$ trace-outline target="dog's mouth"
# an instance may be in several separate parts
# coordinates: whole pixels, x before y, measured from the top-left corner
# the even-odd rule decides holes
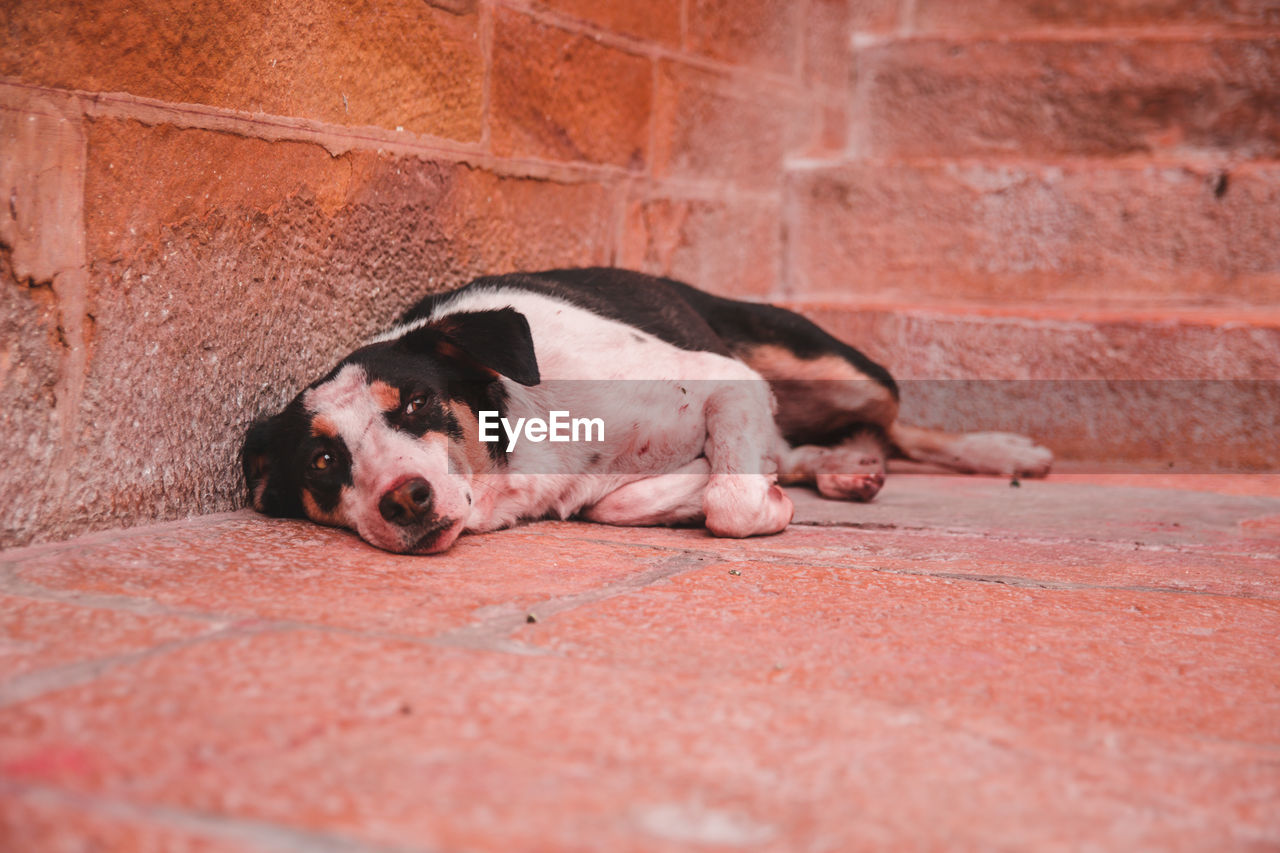
[[[451,534],[458,520],[447,518],[443,518],[428,527],[419,537],[410,548],[406,549],[406,553],[419,554],[430,554],[445,550],[452,542]]]

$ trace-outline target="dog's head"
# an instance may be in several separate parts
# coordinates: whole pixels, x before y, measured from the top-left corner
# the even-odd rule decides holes
[[[446,550],[462,531],[471,509],[473,476],[501,462],[502,443],[480,444],[477,433],[477,410],[504,411],[505,394],[500,376],[524,385],[536,385],[540,379],[531,334],[525,317],[512,309],[452,314],[392,339],[370,344],[351,354],[272,417],[256,422],[249,430],[242,449],[242,464],[252,506],[266,515],[307,518],[322,524],[351,528],[372,545],[395,552],[430,553]]]

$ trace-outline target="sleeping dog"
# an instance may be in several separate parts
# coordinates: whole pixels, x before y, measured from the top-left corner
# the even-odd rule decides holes
[[[1037,476],[1047,473],[1052,454],[1022,436],[1006,433],[947,434],[898,422],[898,389],[887,370],[798,315],[776,307],[720,298],[675,281],[617,269],[600,268],[485,277],[453,292],[426,297],[389,331],[353,352],[276,414],[251,426],[243,446],[242,463],[251,503],[259,512],[354,529],[368,543],[390,551],[421,554],[446,551],[462,532],[489,531],[529,520],[576,517],[616,525],[704,524],[716,536],[737,537],[777,533],[789,525],[794,507],[779,484],[811,484],[827,498],[869,501],[883,485],[889,454],[969,472]]]

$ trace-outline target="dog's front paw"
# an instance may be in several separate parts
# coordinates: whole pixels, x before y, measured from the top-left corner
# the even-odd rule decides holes
[[[785,529],[793,517],[794,507],[791,500],[772,478],[757,474],[713,474],[704,499],[704,511],[708,530],[715,536],[730,538],[740,538],[778,533]]]
[[[1020,434],[1001,432],[978,432],[961,436],[953,449],[967,469],[977,473],[1031,477],[1042,477],[1048,474],[1053,461],[1053,454],[1049,449],[1036,444],[1029,438]]]

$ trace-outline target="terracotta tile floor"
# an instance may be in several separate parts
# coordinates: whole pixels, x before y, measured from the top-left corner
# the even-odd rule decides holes
[[[897,475],[872,506],[839,505],[797,494],[799,524],[781,536],[747,541],[714,540],[698,532],[547,523],[463,541],[444,557],[410,558],[378,553],[342,532],[236,513],[0,554],[0,849],[280,851],[417,850],[847,850],[871,848],[1274,849],[1280,845],[1280,488],[1277,479],[1075,476],[1013,487],[998,479]]]

